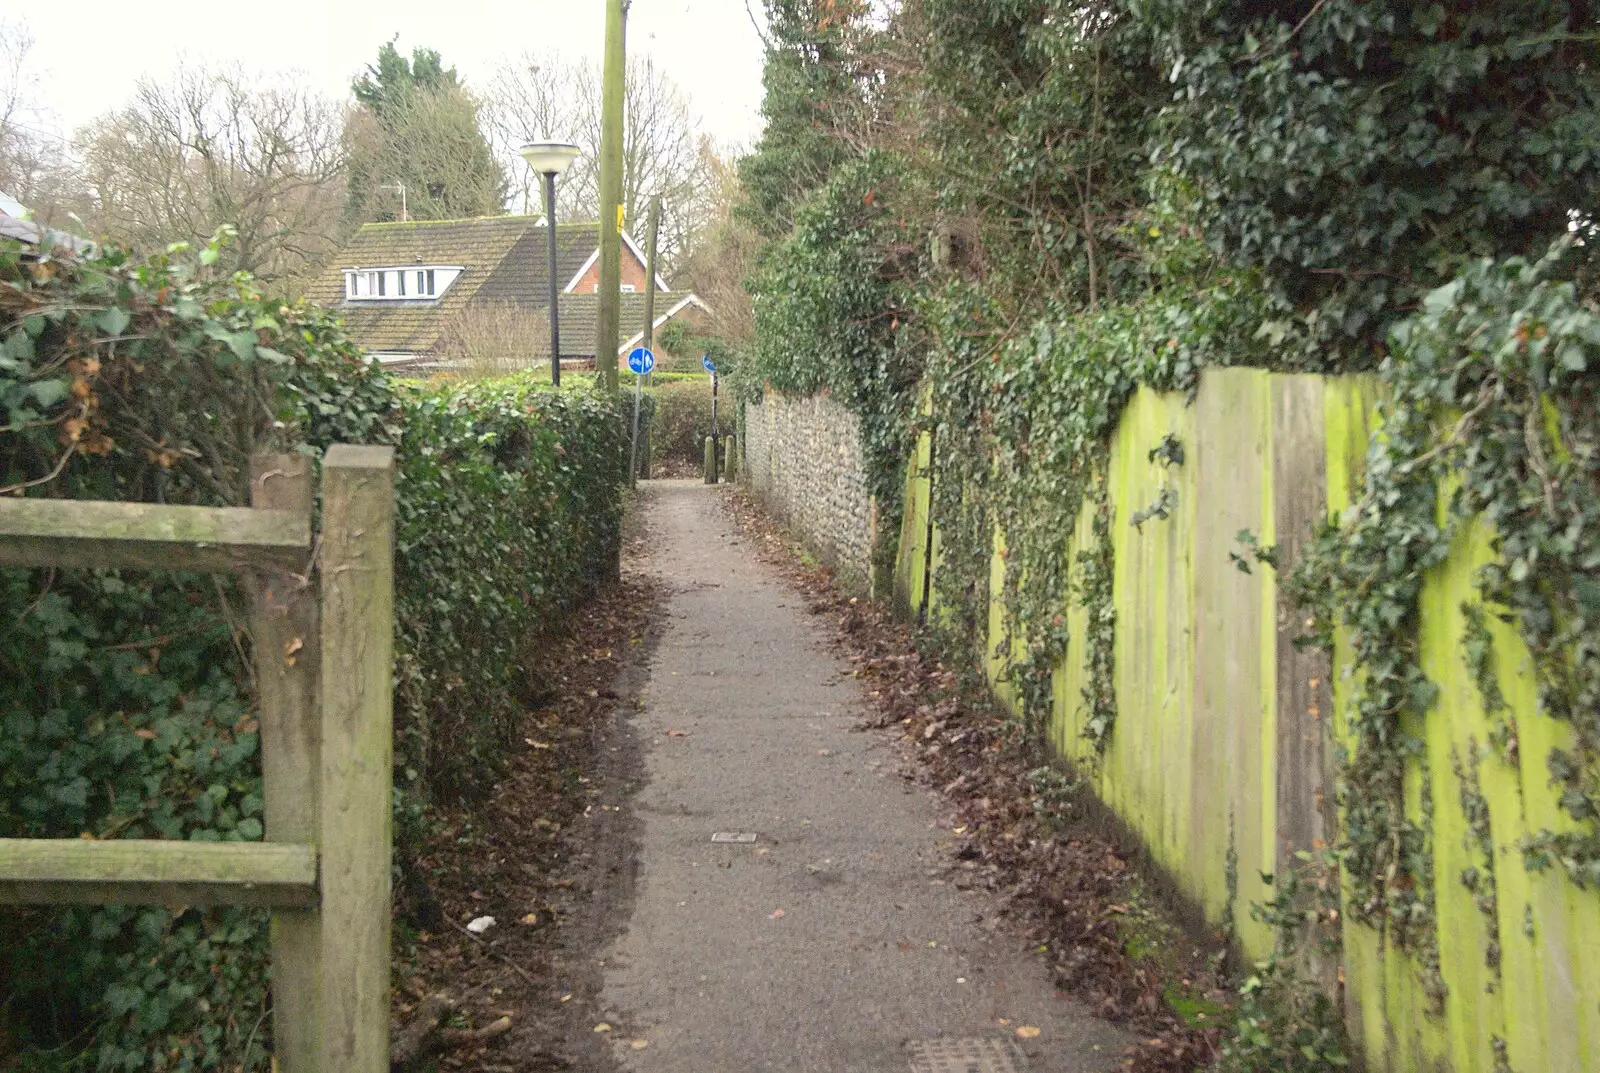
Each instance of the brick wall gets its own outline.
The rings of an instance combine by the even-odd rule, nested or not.
[[[625,286],[631,285],[635,291],[641,293],[645,290],[646,276],[644,264],[632,251],[626,242],[620,245],[620,283]],[[599,280],[599,267],[597,259],[571,289],[571,293],[585,294],[597,292]]]
[[[818,558],[835,568],[847,583],[861,591],[869,591],[875,518],[859,444],[857,418],[829,396],[791,397],[769,390],[760,404],[746,404],[741,478],[773,514],[790,526]]]

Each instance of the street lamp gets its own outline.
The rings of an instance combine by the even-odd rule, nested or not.
[[[568,143],[544,141],[525,144],[519,150],[520,154],[534,171],[544,176],[548,255],[550,347],[552,367],[552,385],[559,386],[560,381],[557,260],[555,202],[556,180],[571,164],[579,154],[579,147]]]

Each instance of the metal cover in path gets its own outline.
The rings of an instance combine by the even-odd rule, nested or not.
[[[910,1073],[1026,1073],[1028,1063],[1020,1050],[1011,1040],[990,1038],[986,1039],[940,1039],[911,1041],[908,1046],[911,1058]]]

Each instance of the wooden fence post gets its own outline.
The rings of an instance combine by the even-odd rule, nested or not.
[[[321,565],[322,595],[322,728],[321,859],[323,979],[322,1059],[317,1068],[324,1073],[387,1073],[389,1068],[390,898],[392,787],[392,722],[394,477],[392,448],[339,445],[328,450],[324,463]]]
[[[319,839],[318,810],[322,733],[318,709],[318,676],[320,653],[317,600],[306,563],[299,574],[271,570],[254,575],[251,627],[258,690],[266,840],[315,845]],[[318,1068],[321,934],[319,910],[312,908],[274,910],[271,925],[274,1052],[279,1073],[313,1073]],[[313,505],[313,462],[304,454],[257,455],[251,462],[251,503],[254,508],[297,511],[309,518]]]

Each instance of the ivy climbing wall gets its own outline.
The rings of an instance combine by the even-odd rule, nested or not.
[[[1342,764],[1353,751],[1348,719],[1360,681],[1348,639],[1337,632],[1331,656],[1293,644],[1311,625],[1280,587],[1323,517],[1337,516],[1361,494],[1368,445],[1376,431],[1377,382],[1372,378],[1273,374],[1253,369],[1209,369],[1194,396],[1140,389],[1124,409],[1112,438],[1102,495],[1088,497],[1061,548],[1071,565],[1071,594],[1059,610],[1068,645],[1052,670],[1047,734],[1214,922],[1230,930],[1253,957],[1271,953],[1277,934],[1251,911],[1271,903],[1289,869],[1312,874],[1324,851],[1366,837],[1342,824],[1341,786],[1362,785]],[[1528,652],[1513,626],[1480,611],[1477,571],[1490,557],[1489,532],[1481,524],[1460,529],[1444,561],[1428,570],[1417,612],[1422,667],[1439,692],[1430,709],[1404,729],[1421,747],[1404,754],[1405,813],[1424,837],[1400,879],[1415,923],[1406,937],[1351,919],[1351,874],[1328,916],[1336,953],[1310,968],[1343,1002],[1347,1022],[1371,1069],[1401,1071],[1589,1071],[1600,1065],[1600,898],[1523,849],[1537,831],[1574,831],[1546,765],[1552,750],[1572,748],[1570,726],[1541,712]],[[904,610],[930,614],[926,570],[939,570],[938,527],[928,523],[938,449],[924,432],[908,471],[895,595]],[[988,620],[989,672],[999,698],[1017,706],[1013,671],[1025,658],[1000,598],[993,599]],[[996,532],[989,590],[1000,593],[1006,569],[1005,534]],[[1106,681],[1113,700],[1090,703]]]

